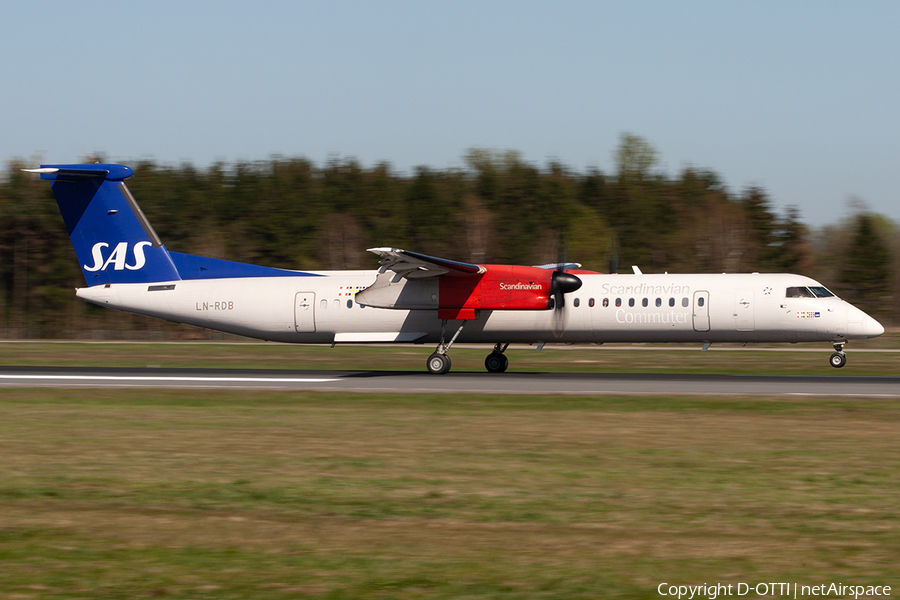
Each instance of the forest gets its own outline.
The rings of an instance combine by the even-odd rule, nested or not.
[[[465,157],[465,168],[440,170],[422,166],[405,175],[385,163],[365,167],[353,158],[334,158],[319,166],[303,158],[274,157],[264,161],[232,164],[218,163],[201,170],[190,164],[172,166],[146,161],[131,163],[136,175],[127,184],[168,249],[289,269],[340,269],[377,268],[377,259],[365,248],[388,245],[453,259],[481,263],[546,264],[565,258],[601,272],[630,271],[635,264],[644,272],[791,272],[809,275],[890,326],[900,314],[900,247],[897,223],[862,208],[845,221],[817,229],[808,228],[795,208],[778,213],[764,189],[754,187],[733,191],[712,171],[687,167],[674,178],[658,171],[656,149],[643,138],[624,133],[615,152],[615,172],[577,171],[552,160],[542,167],[523,161],[518,153],[473,149]],[[48,183],[20,170],[34,165],[12,160],[0,176],[0,338],[175,338],[207,336],[207,332],[90,306],[75,299],[73,289],[86,285]],[[86,157],[83,162],[103,161],[105,157]]]

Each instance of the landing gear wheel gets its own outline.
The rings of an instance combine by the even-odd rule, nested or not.
[[[445,374],[451,369],[451,359],[445,354],[434,353],[427,359],[427,367],[429,372],[433,374]]]
[[[505,355],[498,352],[493,352],[487,356],[484,363],[487,371],[491,373],[501,373],[506,371],[509,363],[508,359]]]
[[[846,355],[842,352],[836,352],[831,355],[830,359],[830,363],[832,367],[837,368],[842,368],[846,363]]]

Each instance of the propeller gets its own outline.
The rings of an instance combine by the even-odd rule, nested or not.
[[[554,300],[554,308],[558,311],[564,307],[564,294],[573,292],[579,290],[582,284],[582,280],[575,275],[567,272],[560,267],[552,274],[551,289]]]
[[[569,266],[566,260],[566,246],[562,235],[560,235],[559,256],[559,260],[551,278],[551,291],[553,299],[553,308],[555,313],[556,321],[555,333],[560,337],[564,332],[564,320],[563,311],[565,304],[565,294],[577,291],[582,285],[582,280],[575,275],[566,271]]]

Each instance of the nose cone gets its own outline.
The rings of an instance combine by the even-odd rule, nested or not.
[[[868,337],[876,337],[882,335],[885,331],[883,326],[876,320],[870,316],[866,315],[866,320],[864,325],[864,329],[865,333]]]
[[[848,339],[862,339],[880,336],[884,333],[884,327],[876,320],[855,306],[848,304],[845,323],[846,327],[846,335]]]

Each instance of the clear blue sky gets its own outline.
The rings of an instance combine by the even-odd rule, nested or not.
[[[752,184],[766,188],[776,207],[799,206],[804,221],[814,226],[836,222],[849,215],[848,198],[857,197],[873,210],[900,222],[900,33],[900,3],[893,1],[851,2],[567,2],[488,1],[262,2],[9,2],[0,13],[0,159],[42,157],[45,162],[75,162],[88,153],[101,152],[115,162],[149,158],[165,163],[255,160],[278,154],[322,161],[333,155],[356,157],[367,166],[386,159],[400,172],[422,164],[437,168],[460,167],[467,148],[513,149],[540,166],[552,157],[579,171],[594,166],[611,173],[619,134],[627,131],[644,137],[661,153],[660,169],[674,177],[687,165],[715,170],[734,192]]]

